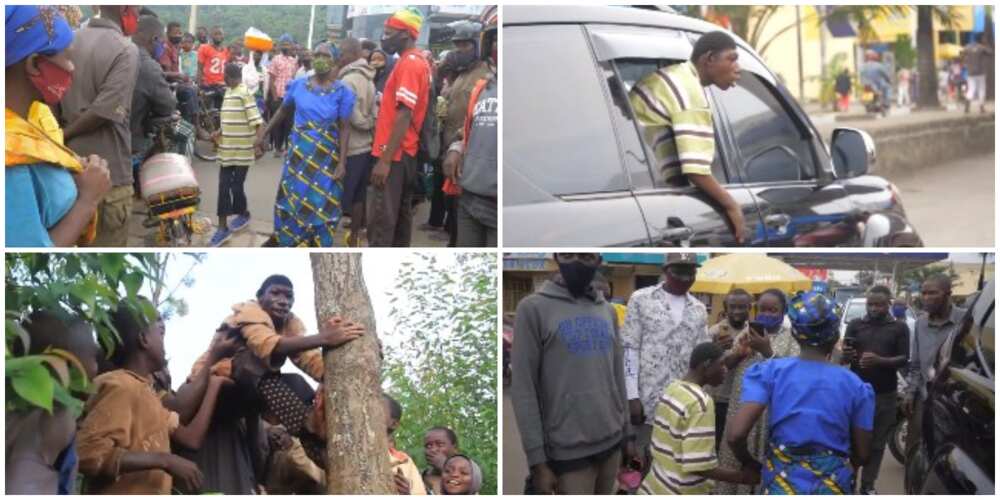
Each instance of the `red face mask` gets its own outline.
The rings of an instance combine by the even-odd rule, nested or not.
[[[121,15],[122,30],[125,36],[130,36],[136,32],[138,21],[138,10],[134,7],[125,7]]]
[[[43,56],[38,58],[37,66],[39,73],[35,75],[29,75],[29,80],[42,95],[44,102],[50,106],[52,106],[60,102],[72,84],[73,74]]]

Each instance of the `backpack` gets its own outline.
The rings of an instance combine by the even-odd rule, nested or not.
[[[423,163],[431,163],[435,161],[440,157],[441,151],[441,142],[440,123],[435,112],[437,99],[438,98],[433,80],[428,86],[428,102],[427,109],[420,132],[419,145],[417,160]]]

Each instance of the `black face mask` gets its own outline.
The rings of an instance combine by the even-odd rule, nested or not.
[[[596,273],[597,269],[596,267],[586,265],[578,261],[567,263],[559,263],[560,273],[564,281],[567,288],[574,297],[582,296],[586,292]]]
[[[449,63],[452,70],[458,73],[462,73],[469,69],[476,61],[476,53],[474,52],[456,51],[449,54],[448,58],[450,62]]]
[[[202,44],[207,43],[208,39],[207,35],[199,35],[197,38],[199,43],[201,43]]]
[[[403,38],[404,34],[401,32],[391,37],[387,37],[383,36],[380,42],[381,47],[386,53],[391,55],[399,53],[402,49],[404,44]]]
[[[179,45],[182,41],[182,37],[169,37],[169,42],[173,45]]]

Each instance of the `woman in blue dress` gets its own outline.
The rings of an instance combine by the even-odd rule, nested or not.
[[[323,42],[314,49],[313,58],[314,75],[296,79],[289,83],[282,106],[268,124],[262,137],[268,137],[271,131],[290,114],[294,114],[294,124],[285,158],[274,212],[274,232],[269,244],[286,247],[333,247],[335,232],[342,213],[341,201],[342,191],[341,180],[346,172],[346,157],[340,154],[347,146],[349,130],[348,121],[354,106],[355,97],[352,91],[336,79],[332,46]],[[265,140],[258,140],[255,147],[264,150]]]
[[[797,296],[789,303],[788,314],[792,324],[793,334],[801,349],[799,356],[774,359],[752,366],[744,376],[740,409],[726,425],[727,442],[743,466],[761,467],[762,488],[766,494],[853,494],[855,470],[867,463],[870,453],[874,413],[874,393],[872,387],[850,371],[829,361],[838,336],[838,320],[833,303],[821,294],[811,292]],[[758,463],[747,450],[747,435],[766,409],[768,410],[767,424],[769,439],[764,464]]]

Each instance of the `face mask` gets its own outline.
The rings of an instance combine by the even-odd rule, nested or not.
[[[121,16],[122,30],[125,36],[130,36],[136,32],[138,21],[138,11],[132,7],[128,7],[122,12]]]
[[[181,37],[169,37],[169,42],[173,45],[178,45],[182,42],[183,38]]]
[[[44,57],[40,57],[37,62],[38,74],[33,76],[29,76],[29,80],[33,85],[42,95],[43,101],[50,106],[59,103],[72,84],[72,80],[73,74]]]
[[[888,318],[889,316],[889,311],[880,311],[878,312],[869,312],[868,315],[871,319],[879,320],[883,320]]]
[[[165,51],[165,45],[163,41],[158,40],[154,43],[153,58],[158,61],[162,56]]]
[[[403,33],[398,33],[391,37],[387,37],[383,36],[381,40],[381,48],[389,54],[396,54],[402,49],[403,43],[402,36],[403,38]]]
[[[312,66],[316,73],[322,75],[326,74],[330,71],[332,67],[332,63],[325,59],[318,59],[314,61]]]
[[[469,68],[476,60],[475,53],[459,51],[448,57],[451,59],[451,65],[454,70],[458,72],[463,72]]]
[[[761,324],[767,331],[773,331],[779,328],[783,322],[784,316],[779,314],[760,313],[755,317],[755,321]]]
[[[892,315],[897,318],[904,318],[907,308],[903,305],[893,305],[892,308]]]
[[[197,38],[199,43],[203,44],[206,43],[207,43],[208,37],[207,39],[207,35],[199,35]]]
[[[560,272],[567,288],[574,297],[583,295],[592,281],[597,269],[596,267],[589,266],[577,261],[567,263],[559,263]]]

